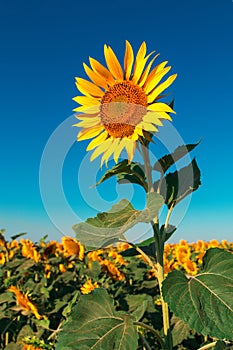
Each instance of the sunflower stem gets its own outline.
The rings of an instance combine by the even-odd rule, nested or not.
[[[146,176],[148,184],[148,192],[154,192],[152,176],[152,170],[149,157],[148,147],[142,144],[141,146],[142,150],[142,152],[144,163]]]
[[[159,219],[157,215],[156,218],[151,222],[153,229],[154,233],[156,257],[157,265],[156,263],[157,272],[157,276],[159,285],[160,295],[162,307],[163,323],[164,339],[164,350],[173,350],[173,345],[172,338],[170,326],[169,313],[168,304],[164,301],[162,293],[162,285],[164,278],[164,265],[163,261],[164,249],[165,240],[161,237],[159,225]],[[152,177],[152,169],[149,157],[148,146],[142,145],[142,152],[147,180],[148,182],[148,192],[154,192],[153,182]],[[171,207],[168,212],[165,224],[165,228],[167,228],[170,217],[173,207]]]

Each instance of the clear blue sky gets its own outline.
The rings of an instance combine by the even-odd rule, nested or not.
[[[150,51],[155,50],[160,53],[160,61],[168,59],[174,73],[178,73],[178,78],[170,89],[171,96],[175,98],[175,108],[177,113],[172,124],[185,142],[192,143],[203,137],[203,141],[194,152],[202,172],[202,187],[193,195],[186,214],[173,239],[177,241],[182,238],[192,241],[199,239],[233,239],[232,219],[233,211],[233,176],[232,147],[233,111],[232,104],[233,90],[232,86],[233,78],[233,0],[200,0],[128,1],[122,0],[112,3],[108,1],[92,1],[81,2],[72,0],[22,1],[11,0],[0,3],[0,41],[1,45],[0,64],[1,167],[0,174],[0,227],[7,229],[7,237],[20,232],[27,232],[29,238],[36,240],[48,233],[50,239],[60,239],[62,234],[72,234],[71,226],[75,223],[75,215],[84,220],[87,216],[97,214],[92,199],[96,190],[90,188],[87,179],[91,180],[96,168],[88,168],[85,150],[86,143],[75,143],[76,130],[68,126],[76,121],[71,116],[75,104],[72,99],[77,93],[74,82],[74,76],[85,77],[82,65],[91,56],[103,62],[103,45],[107,43],[113,47],[119,57],[123,57],[125,39],[129,40],[135,49],[145,40]],[[46,199],[52,224],[41,199],[39,181],[39,170],[43,149],[57,127],[56,142],[51,147],[58,147],[49,163],[43,163],[43,177],[47,171],[47,182],[42,189],[49,195]],[[100,209],[108,210],[113,203],[124,196],[126,187],[115,188],[114,182],[110,182],[113,189],[110,193],[108,183],[99,188]],[[63,212],[57,187],[62,182],[65,200],[69,203]],[[144,197],[140,189],[130,189],[128,194],[138,198]],[[69,149],[61,169],[63,146]],[[85,183],[88,188],[82,193]],[[69,117],[68,122],[59,127]]]

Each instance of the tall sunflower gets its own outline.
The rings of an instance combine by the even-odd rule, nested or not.
[[[152,64],[158,56],[157,54],[152,58],[154,51],[146,55],[146,42],[142,43],[138,51],[135,60],[133,50],[130,43],[126,40],[126,45],[124,59],[124,70],[121,66],[113,50],[107,45],[104,46],[104,52],[107,68],[93,58],[89,58],[91,68],[84,63],[84,70],[92,82],[81,78],[76,78],[76,86],[83,95],[72,98],[81,106],[73,110],[76,112],[83,112],[75,116],[82,121],[74,125],[82,128],[77,137],[78,141],[94,138],[87,147],[87,151],[95,149],[91,156],[91,161],[102,153],[101,166],[105,161],[106,165],[112,154],[116,164],[121,153],[125,148],[128,155],[129,163],[133,158],[137,142],[145,138],[148,133],[153,133],[158,131],[157,126],[163,126],[161,119],[171,120],[169,113],[175,113],[170,106],[165,103],[157,102],[163,97],[161,93],[172,84],[178,74],[172,75],[162,82],[161,81],[171,68],[170,66],[166,66],[168,62],[164,61],[156,66],[151,70]]]

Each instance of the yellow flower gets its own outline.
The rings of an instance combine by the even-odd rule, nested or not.
[[[99,287],[97,283],[98,282],[94,282],[94,284],[93,284],[91,279],[88,280],[88,281],[84,283],[82,287],[80,289],[82,294],[88,294],[96,288],[98,288]]]
[[[112,247],[108,253],[108,257],[112,258],[116,264],[117,263],[118,263],[122,265],[126,265],[126,261],[123,258],[121,254],[118,254]]]
[[[57,247],[58,243],[54,240],[51,241],[46,245],[43,255],[45,259],[49,259],[47,258],[51,255],[55,255],[55,254]]]
[[[169,76],[166,80],[161,83],[161,81],[171,68],[170,65],[166,67],[167,61],[160,63],[151,70],[152,65],[157,55],[147,64],[148,60],[154,53],[154,51],[146,55],[146,42],[142,43],[134,60],[134,53],[130,43],[126,40],[126,45],[124,59],[124,68],[123,70],[113,50],[107,45],[104,46],[104,52],[107,68],[94,59],[90,57],[90,64],[91,68],[84,63],[84,70],[92,82],[81,78],[76,78],[76,85],[78,89],[83,95],[75,97],[74,100],[81,106],[73,110],[84,113],[75,116],[82,121],[74,125],[82,128],[78,135],[78,141],[94,138],[87,147],[87,151],[95,149],[91,157],[91,161],[103,153],[101,164],[107,163],[112,154],[116,163],[117,163],[121,153],[125,148],[128,155],[129,163],[133,158],[137,141],[147,137],[148,132],[153,133],[158,131],[157,126],[163,126],[161,119],[171,120],[169,113],[175,113],[169,105],[157,101],[162,98],[161,93],[172,84],[176,77],[176,74]]]
[[[33,313],[38,320],[40,320],[42,317],[38,312],[37,308],[29,299],[27,295],[22,293],[14,286],[10,286],[8,289],[8,291],[10,291],[14,293],[16,297],[17,303],[21,309],[25,312],[25,311]]]
[[[90,263],[89,266],[90,264],[89,268],[90,266],[91,268],[91,262],[96,261],[101,262],[103,260],[101,256],[99,255],[102,255],[104,251],[102,250],[104,249],[97,249],[99,250],[95,250],[88,253],[87,256]]]
[[[65,265],[63,264],[59,264],[59,268],[60,272],[64,273],[65,272],[67,271]]]
[[[199,265],[202,265],[203,261],[203,256],[205,255],[205,251],[201,251],[196,257],[197,261]]]
[[[4,265],[6,261],[6,258],[4,253],[2,252],[0,252],[0,265]]]
[[[124,274],[120,272],[120,271],[115,265],[115,264],[107,260],[105,260],[101,262],[101,266],[105,268],[115,280],[121,280],[125,278]]]
[[[155,301],[155,303],[157,306],[161,306],[162,304],[162,302],[161,297],[158,296]]]
[[[116,245],[116,249],[119,251],[123,251],[128,249],[132,247],[131,246],[130,244],[126,242],[121,242],[123,243],[119,243]]]
[[[10,249],[14,249],[18,250],[19,248],[19,244],[17,240],[12,240],[12,241],[7,243],[7,248]]]
[[[164,259],[164,273],[165,275],[172,271],[173,269],[174,271],[174,261],[173,259],[169,260],[165,258]]]
[[[45,267],[45,278],[49,279],[51,275],[51,265],[50,264],[46,264]]]
[[[76,256],[81,260],[85,259],[84,258],[85,247],[77,240],[73,238],[69,237],[62,237],[62,243],[64,248],[63,255],[66,257],[70,257],[74,255],[78,255]]]
[[[37,263],[39,262],[41,258],[39,253],[38,253],[34,244],[32,241],[28,240],[21,239],[20,242],[22,245],[22,254],[25,258],[29,258],[33,260]]]
[[[199,252],[198,251],[202,252],[206,250],[208,247],[208,243],[204,241],[200,240],[199,239],[195,245],[195,251]]]
[[[194,262],[190,260],[186,260],[183,265],[183,266],[188,274],[192,275],[196,275],[198,271],[197,264]]]
[[[208,245],[208,249],[209,248],[219,247],[220,244],[219,243],[216,239],[214,239],[210,241]]]
[[[176,258],[179,263],[182,264],[187,260],[189,259],[191,254],[190,249],[191,248],[187,245],[188,246],[182,245],[177,245],[175,249],[176,253]]]
[[[22,349],[23,350],[43,350],[43,348],[39,347],[34,347],[33,345],[29,344],[25,344]]]
[[[188,247],[188,244],[186,240],[182,239],[181,239],[179,243],[180,244],[178,245],[184,247],[182,246],[187,247]]]

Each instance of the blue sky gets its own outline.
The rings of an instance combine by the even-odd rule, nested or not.
[[[50,239],[60,239],[62,234],[72,234],[71,226],[76,223],[76,217],[84,221],[88,215],[96,215],[98,198],[101,211],[107,209],[125,195],[133,197],[135,205],[141,206],[143,195],[140,189],[117,186],[114,181],[100,187],[98,191],[90,188],[91,174],[100,175],[97,171],[98,161],[90,166],[85,152],[86,142],[75,143],[77,129],[69,127],[76,121],[72,116],[75,103],[71,100],[77,93],[74,82],[74,76],[85,77],[82,65],[91,56],[103,62],[103,44],[108,43],[122,60],[126,38],[136,49],[145,39],[149,51],[155,50],[161,54],[159,60],[168,60],[172,67],[172,73],[178,73],[178,77],[169,91],[175,99],[176,114],[172,125],[186,143],[191,143],[203,138],[202,142],[194,152],[202,173],[202,186],[183,207],[177,208],[177,214],[171,219],[180,226],[173,239],[177,241],[182,238],[192,241],[199,239],[227,239],[232,241],[233,188],[231,184],[233,174],[232,145],[233,110],[232,106],[233,58],[233,2],[229,0],[194,0],[172,0],[139,2],[130,0],[116,2],[112,5],[106,1],[79,2],[74,0],[12,1],[0,3],[0,40],[1,44],[0,71],[1,162],[0,181],[0,227],[7,229],[7,237],[20,232],[27,232],[27,237],[37,240],[47,233]],[[49,139],[50,141],[44,155],[52,155],[49,162],[41,156]],[[42,199],[39,181],[41,157],[42,161]],[[51,143],[51,135],[55,132],[55,143]],[[158,156],[162,149],[158,144]],[[132,238],[137,237],[137,232],[132,234]]]

